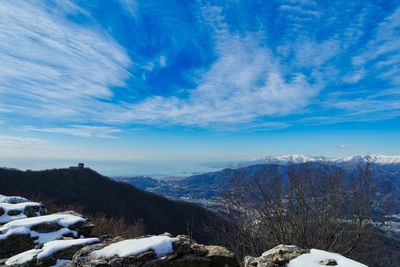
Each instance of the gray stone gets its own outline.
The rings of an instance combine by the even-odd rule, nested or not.
[[[296,246],[290,245],[279,245],[265,252],[259,257],[257,258],[249,256],[246,256],[244,260],[244,267],[277,267],[284,266],[291,260],[301,255],[309,252],[309,250],[300,248]]]
[[[329,266],[334,266],[338,265],[336,261],[337,260],[331,259],[325,259],[327,260],[320,261],[321,266],[322,265]]]
[[[103,243],[87,246],[79,250],[73,257],[72,264],[77,267],[104,266],[123,266],[158,267],[238,267],[239,265],[235,259],[234,254],[225,248],[216,246],[207,246],[198,244],[187,236],[182,235],[177,237],[180,239],[172,244],[174,251],[174,253],[167,255],[163,257],[157,258],[153,250],[149,250],[135,256],[123,257],[114,256],[109,258],[96,258],[96,256],[92,254],[93,251],[98,250],[112,243],[121,241],[120,238],[108,240],[104,240]]]

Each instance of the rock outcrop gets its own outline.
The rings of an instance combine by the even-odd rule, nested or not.
[[[40,266],[38,267],[52,266],[57,264],[57,262],[69,262],[77,251],[83,247],[99,242],[99,238],[81,238],[79,239],[74,239],[54,240],[38,246],[34,249],[32,249],[16,255],[7,260],[5,264],[9,266],[17,266],[21,267],[32,266]]]
[[[45,208],[41,203],[35,202],[31,202],[25,198],[15,196],[9,197],[0,195],[0,225],[7,223],[14,220],[45,215],[47,212]]]
[[[11,216],[2,209],[0,215],[7,215],[7,222],[0,227],[0,267],[7,266],[24,267],[37,266],[41,267],[50,266],[136,266],[157,267],[161,266],[180,267],[238,267],[239,265],[235,259],[234,254],[225,248],[217,246],[209,246],[198,244],[187,236],[181,235],[176,237],[166,234],[155,236],[145,236],[140,238],[124,240],[120,237],[108,238],[84,238],[90,237],[93,226],[88,220],[81,215],[71,211],[45,215],[45,208],[39,203],[31,202],[23,197],[9,197],[1,196],[0,201],[4,201],[4,206],[15,205],[26,206],[21,212],[24,216]],[[29,207],[33,209],[33,213],[25,212]]]
[[[339,254],[315,249],[303,249],[293,245],[279,245],[265,252],[259,257],[246,256],[244,260],[244,267],[305,267],[303,266],[312,267],[334,266],[341,267],[367,267],[367,266],[347,258]]]
[[[244,260],[244,267],[277,267],[284,266],[291,260],[305,253],[309,253],[309,250],[303,249],[293,245],[279,245],[265,252],[259,257],[255,258],[256,257],[246,256]]]
[[[233,253],[224,247],[199,244],[187,236],[181,235],[174,237],[167,233],[161,235],[145,236],[133,239],[126,239],[119,237],[107,237],[97,238],[91,236],[91,231],[94,225],[81,215],[71,211],[45,215],[45,209],[40,203],[32,204],[27,199],[20,197],[7,197],[0,195],[0,216],[7,214],[8,222],[0,227],[0,267],[45,267],[49,266],[78,267],[115,267],[119,266],[142,267],[240,267]],[[265,252],[259,257],[246,256],[244,260],[243,267],[320,267],[325,266],[350,267],[366,267],[366,266],[334,253],[313,249],[304,249],[290,245],[279,245]],[[12,216],[7,205],[24,205],[23,216]],[[26,212],[27,207],[36,207],[32,213]]]
[[[147,236],[132,240],[122,240],[119,238],[111,240],[106,240],[102,243],[84,247],[75,254],[72,261],[72,265],[81,267],[98,266],[137,266],[156,267],[160,266],[179,267],[238,267],[239,265],[236,261],[233,253],[222,247],[214,246],[207,246],[198,244],[187,236],[181,235],[174,238],[168,234],[164,234],[159,236]]]
[[[0,258],[9,257],[22,252],[32,249],[37,245],[43,244],[47,242],[66,237],[78,238],[82,236],[90,235],[90,231],[93,226],[90,222],[81,215],[70,211],[68,212],[60,213],[16,220],[11,221],[0,227]]]

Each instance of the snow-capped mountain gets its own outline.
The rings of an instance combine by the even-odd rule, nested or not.
[[[336,162],[370,162],[378,164],[400,164],[400,156],[396,156],[376,155],[372,154],[370,155],[359,155],[342,158],[335,159]]]
[[[358,155],[340,158],[328,158],[319,156],[315,156],[301,155],[295,154],[293,155],[283,155],[274,157],[272,156],[268,156],[264,158],[256,159],[240,163],[241,166],[245,165],[262,164],[268,163],[271,164],[285,164],[289,162],[295,163],[318,162],[326,161],[340,164],[343,163],[352,163],[369,162],[377,164],[400,164],[400,156],[396,156],[376,155],[372,154],[368,155]]]

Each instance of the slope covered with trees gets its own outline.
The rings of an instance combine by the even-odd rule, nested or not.
[[[202,230],[204,226],[212,227],[211,217],[216,215],[194,204],[169,200],[151,193],[145,192],[125,183],[117,182],[90,169],[69,168],[71,169],[59,169],[40,171],[23,171],[7,169],[0,169],[0,194],[9,195],[23,195],[38,201],[52,202],[52,205],[64,207],[80,207],[80,211],[86,214],[103,214],[107,217],[122,218],[127,222],[133,224],[143,220],[146,233],[162,233],[167,231],[173,234],[189,233],[199,240],[210,241],[210,237],[205,235]]]

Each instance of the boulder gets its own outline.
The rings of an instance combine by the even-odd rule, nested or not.
[[[259,257],[257,258],[249,256],[246,256],[244,260],[244,267],[277,267],[284,266],[291,260],[305,253],[309,253],[309,250],[300,248],[296,246],[292,245],[279,245],[265,252]]]
[[[35,202],[31,202],[24,198],[18,197],[8,197],[0,195],[0,225],[15,220],[31,217],[41,216],[46,214],[47,212],[45,208],[41,203]]]
[[[329,266],[334,266],[338,265],[336,261],[337,260],[331,259],[328,259],[320,261],[321,266],[322,265]]]
[[[70,263],[73,256],[78,250],[85,246],[99,242],[99,238],[85,238],[81,239],[74,239],[54,240],[38,246],[33,249],[24,252],[16,255],[8,259],[5,263],[7,266],[22,267],[37,266],[41,267],[50,266],[63,263],[64,264]]]
[[[210,265],[210,267],[229,266],[238,266],[235,257],[234,253],[233,253],[224,247],[218,246],[206,246],[205,248],[207,251],[207,255],[205,256],[211,260]]]
[[[72,212],[65,212],[63,213],[59,213],[37,217],[28,218],[12,221],[0,227],[0,258],[6,258],[34,248],[36,246],[47,242],[65,237],[69,237],[78,238],[82,236],[89,236],[93,225],[79,214]]]
[[[103,243],[87,246],[79,250],[74,256],[72,260],[72,265],[81,267],[98,266],[132,266],[155,267],[163,266],[174,267],[237,267],[239,266],[235,259],[233,253],[222,247],[214,246],[207,246],[198,244],[187,236],[181,235],[174,238],[166,234],[158,236],[147,236],[135,239],[127,240],[122,240],[121,238],[104,240]]]
[[[29,202],[29,200],[23,197],[17,196],[9,196],[1,195],[0,193],[0,203],[6,203],[15,204]]]
[[[244,260],[244,267],[270,267],[303,266],[317,267],[320,266],[332,266],[343,267],[347,266],[358,267],[367,267],[367,266],[347,258],[339,254],[316,249],[303,249],[296,246],[288,245],[279,245],[265,252],[258,258],[246,256]]]

